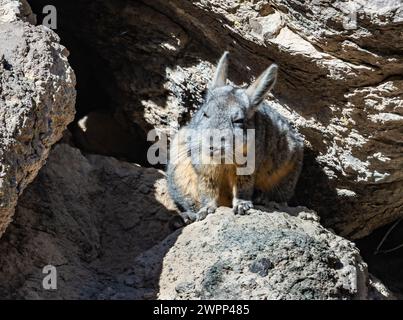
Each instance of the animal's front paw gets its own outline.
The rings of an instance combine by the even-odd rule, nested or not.
[[[172,217],[170,221],[169,222],[169,226],[172,231],[174,231],[187,225],[195,221],[196,221],[197,216],[195,212],[190,211],[185,211],[187,212],[183,212],[179,213],[179,215]]]
[[[234,204],[233,205],[233,210],[234,214],[237,214],[244,215],[248,214],[248,211],[253,208],[253,204],[251,201],[243,200],[235,200]]]
[[[207,216],[208,215],[213,213],[216,211],[217,207],[213,205],[208,205],[204,207],[203,207],[197,212],[196,217],[196,221],[200,221],[205,219]]]

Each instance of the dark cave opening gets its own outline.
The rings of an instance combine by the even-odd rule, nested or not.
[[[111,59],[115,59],[114,55],[101,54],[102,44],[92,41],[88,35],[96,31],[96,26],[89,17],[90,1],[81,1],[80,3],[56,0],[47,1],[36,0],[29,2],[33,11],[37,16],[38,25],[42,22],[45,16],[42,10],[46,5],[54,5],[57,9],[57,30],[53,30],[59,35],[61,42],[69,51],[69,62],[75,72],[77,83],[76,116],[74,122],[69,125],[69,130],[72,134],[72,138],[75,145],[84,152],[92,153],[115,157],[125,161],[133,162],[145,166],[149,166],[145,155],[149,145],[146,138],[146,132],[139,122],[132,121],[128,113],[119,108],[123,102],[116,97],[120,93],[112,72]],[[119,45],[111,44],[112,50],[119,51]],[[96,15],[96,11],[91,13]],[[93,39],[98,39],[95,35]]]
[[[399,300],[403,298],[403,273],[401,272],[403,268],[403,247],[399,246],[403,244],[403,222],[401,219],[382,227],[376,230],[369,235],[356,241],[356,243],[365,262],[368,264],[369,272],[381,280],[396,296]]]

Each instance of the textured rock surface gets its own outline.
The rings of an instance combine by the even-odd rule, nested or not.
[[[28,22],[32,24],[36,24],[37,20],[35,14],[34,15],[30,6],[26,0],[0,0],[0,22],[8,22],[23,21]]]
[[[94,109],[111,108],[119,122],[135,131],[140,140],[145,139],[146,131],[154,127],[161,131],[176,130],[180,124],[184,123],[202,98],[203,89],[211,74],[212,67],[225,49],[231,52],[230,79],[240,84],[249,80],[274,61],[280,65],[280,77],[272,98],[273,107],[288,116],[306,137],[307,149],[304,168],[296,199],[298,203],[317,210],[321,215],[323,223],[345,236],[358,238],[402,215],[403,199],[402,142],[403,107],[402,8],[399,0],[341,1],[314,0],[310,1],[275,0],[271,1],[171,0],[134,1],[124,0],[81,1],[77,4],[65,1],[53,0],[61,16],[59,32],[75,53],[71,56],[81,73],[81,87],[92,93],[79,99],[78,108],[82,114]],[[33,5],[40,6],[50,1],[38,0]],[[85,12],[85,16],[80,16],[76,12]]]
[[[38,176],[19,199],[14,221],[10,225],[0,243],[0,298],[48,299],[140,299],[163,298],[254,298],[287,299],[342,298],[383,299],[392,297],[390,293],[378,280],[370,278],[356,248],[352,243],[329,232],[318,224],[316,214],[305,209],[282,207],[265,212],[254,210],[250,216],[234,216],[229,208],[221,208],[217,214],[172,233],[169,222],[178,211],[167,196],[165,177],[161,171],[119,161],[113,158],[96,155],[84,155],[77,149],[63,143],[56,145]],[[49,291],[42,288],[43,267],[50,264],[57,267],[57,290]]]
[[[37,177],[20,198],[15,217],[0,242],[0,298],[59,299],[133,298],[138,296],[138,289],[133,288],[124,273],[133,266],[135,257],[163,239],[171,232],[169,225],[172,215],[176,213],[175,208],[167,197],[164,176],[162,172],[155,169],[147,169],[111,158],[95,155],[83,156],[78,149],[73,148],[66,144],[58,144],[52,151],[46,164]],[[42,268],[49,264],[56,266],[58,274],[58,289],[54,291],[47,291],[42,288]]]
[[[75,76],[67,61],[68,52],[59,42],[58,36],[47,28],[30,25],[35,19],[26,2],[21,2],[14,0],[1,0],[0,6],[0,147],[0,237],[12,218],[17,199],[24,189],[33,179],[43,165],[51,146],[60,138],[68,123],[72,122],[74,115],[75,91]]]
[[[208,216],[206,220],[192,224],[178,231],[137,259],[138,267],[132,273],[138,276],[143,273],[152,279],[152,272],[160,274],[154,286],[159,292],[158,299],[349,299],[381,298],[380,289],[385,290],[384,295],[390,295],[382,285],[376,291],[371,284],[376,282],[368,277],[366,264],[362,262],[358,250],[354,244],[326,230],[315,221],[316,215],[298,208],[285,208],[289,213],[273,210],[266,212],[255,210],[248,216],[235,216],[229,208],[221,208],[216,214]],[[150,267],[152,260],[155,266]]]

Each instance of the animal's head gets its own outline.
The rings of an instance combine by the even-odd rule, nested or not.
[[[207,141],[200,141],[211,146],[208,148],[203,148],[204,153],[208,152],[210,156],[220,154],[232,159],[234,153],[246,154],[246,129],[254,129],[253,121],[256,110],[273,87],[276,81],[278,68],[276,64],[273,64],[268,68],[247,88],[238,88],[227,84],[228,70],[228,52],[225,52],[219,61],[213,78],[208,88],[205,102],[192,119],[192,127],[197,129],[198,133],[202,133],[202,140],[209,140]],[[212,133],[212,137],[209,137],[208,132]],[[236,141],[244,141],[239,143]]]

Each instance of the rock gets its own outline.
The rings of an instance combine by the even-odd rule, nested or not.
[[[388,290],[368,274],[367,265],[363,262],[355,245],[325,229],[317,222],[296,217],[286,212],[252,210],[251,214],[246,216],[235,216],[229,208],[220,208],[216,213],[207,217],[204,221],[191,224],[169,236],[160,244],[139,256],[136,260],[135,269],[136,275],[143,279],[146,284],[158,292],[159,299],[337,299],[384,299],[391,296]],[[290,210],[294,215],[296,210]]]
[[[31,8],[26,0],[0,0],[0,23],[9,22],[23,21],[28,22],[33,25],[35,25],[37,21],[36,20],[36,15],[33,13]]]
[[[208,55],[208,49],[200,41],[196,43],[186,31],[163,13],[159,13],[148,5],[139,1],[132,2],[126,1],[81,1],[72,7],[69,2],[56,0],[51,2],[58,8],[59,15],[64,16],[59,21],[58,33],[66,41],[71,41],[72,56],[77,55],[71,60],[76,62],[78,73],[78,90],[85,92],[76,102],[80,118],[93,111],[104,108],[113,110],[115,120],[125,127],[135,124],[146,134],[151,129],[157,128],[159,132],[169,133],[173,129],[179,129],[179,123],[184,123],[202,100],[202,90],[210,75],[213,66],[206,58],[200,59],[200,55]],[[49,1],[39,0],[31,3],[38,13]],[[76,11],[87,12],[88,21],[77,18]],[[85,110],[81,116],[81,110]]]
[[[145,168],[109,157],[97,155],[84,155],[77,149],[61,142],[52,149],[47,162],[33,183],[28,186],[19,200],[14,220],[0,241],[0,299],[147,299],[160,298],[234,298],[283,299],[338,298],[385,299],[393,296],[377,279],[369,277],[366,266],[354,245],[321,227],[314,212],[302,207],[290,208],[276,204],[261,211],[255,209],[250,216],[234,216],[230,208],[222,208],[204,221],[192,224],[172,233],[169,222],[179,213],[168,195],[164,172],[151,168]],[[42,287],[43,269],[48,264],[57,268],[57,290],[46,290]]]
[[[59,42],[58,36],[47,28],[40,26],[36,27],[28,22],[34,22],[34,17],[26,1],[8,0],[0,0],[0,124],[0,198],[0,237],[12,219],[17,199],[26,187],[35,177],[47,158],[51,146],[62,137],[63,132],[74,117],[75,89],[75,76],[67,61],[68,52]]]
[[[369,293],[370,299],[373,300],[401,300],[401,296],[397,296],[394,292],[393,294],[390,289],[386,287],[384,283],[381,282],[381,281],[371,274],[369,274],[369,285],[371,289]]]
[[[136,256],[158,243],[171,233],[170,220],[177,212],[175,207],[167,195],[164,172],[151,168],[142,168],[137,165],[119,161],[113,158],[96,155],[82,155],[80,151],[66,144],[58,144],[52,151],[47,162],[35,180],[25,191],[19,200],[14,221],[9,227],[0,242],[0,298],[37,299],[112,299],[135,298],[138,293],[133,287],[133,281],[126,271],[132,268]],[[46,265],[54,265],[57,271],[57,290],[44,290],[42,286],[43,275],[42,270]]]
[[[76,96],[74,73],[67,60],[69,53],[55,33],[44,26],[36,26],[36,17],[26,0],[0,0],[0,122],[0,237],[0,298],[37,299],[282,299],[393,299],[394,295],[376,278],[369,273],[356,246],[325,227],[347,237],[358,238],[401,216],[403,211],[402,135],[403,113],[403,13],[400,1],[333,1],[331,6],[319,1],[290,1],[152,0],[144,2],[101,0],[83,0],[78,4],[60,0],[34,0],[35,13],[46,4],[56,4],[60,16],[58,32],[73,51],[72,62],[78,67],[80,96],[78,103],[79,115],[72,134],[64,130],[74,117]],[[305,136],[307,149],[304,168],[293,204],[311,207],[279,205],[253,209],[249,216],[234,216],[229,208],[220,208],[217,213],[172,233],[172,219],[179,212],[168,196],[164,172],[121,161],[126,160],[145,163],[148,130],[171,134],[187,121],[203,100],[203,93],[217,59],[225,49],[231,52],[231,81],[243,85],[274,61],[280,65],[280,80],[270,100],[273,107],[288,117]],[[50,292],[42,287],[43,268],[48,265],[56,266],[58,289]],[[52,146],[63,137],[63,142],[55,146],[39,175]],[[83,154],[74,144],[86,152],[105,155]],[[76,11],[87,12],[84,20]],[[373,260],[387,261],[378,255]],[[396,277],[385,280],[392,284]]]

